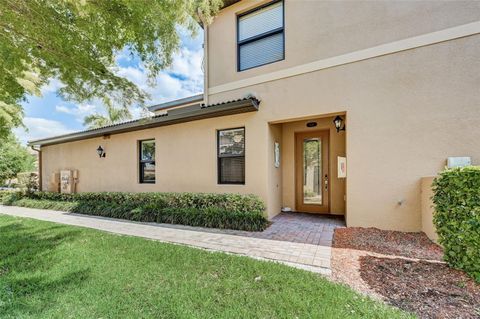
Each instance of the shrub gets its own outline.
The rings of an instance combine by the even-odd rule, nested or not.
[[[28,193],[32,193],[38,190],[39,188],[39,181],[38,174],[35,172],[23,172],[17,174],[18,186]]]
[[[472,167],[468,167],[449,169],[443,172],[434,180],[433,187],[434,192],[433,201],[435,209],[434,221],[439,237],[440,244],[444,247],[445,253],[445,260],[450,266],[464,270],[480,282],[480,167]]]
[[[0,204],[59,210],[83,214],[132,220],[136,221],[181,224],[185,225],[255,231],[261,231],[267,227],[268,222],[264,215],[265,207],[261,199],[253,195],[225,194],[195,193],[130,193],[110,192],[66,194],[47,192],[22,193],[18,192],[0,192]]]
[[[0,191],[0,204],[8,204],[8,201],[10,201],[14,199],[18,193],[13,191],[9,191],[10,190],[6,191]]]

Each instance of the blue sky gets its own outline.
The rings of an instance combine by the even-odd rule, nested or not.
[[[146,105],[151,105],[197,94],[203,92],[203,74],[202,67],[203,51],[202,47],[203,39],[203,33],[199,29],[198,36],[192,37],[188,31],[181,31],[181,48],[174,58],[173,65],[168,69],[160,73],[156,79],[156,84],[152,87],[148,85],[146,73],[136,57],[131,57],[128,51],[121,52],[117,58],[118,73],[132,81],[151,95],[151,99]],[[28,130],[16,129],[15,133],[21,142],[25,143],[30,140],[64,134],[84,129],[83,118],[87,115],[94,113],[104,113],[100,101],[89,101],[88,103],[76,104],[63,100],[55,93],[62,84],[58,80],[52,79],[49,84],[42,88],[42,97],[29,96],[27,102],[23,103],[25,114],[24,123]],[[142,116],[141,108],[132,108],[132,113],[134,117]]]

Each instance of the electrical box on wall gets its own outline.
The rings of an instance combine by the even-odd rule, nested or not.
[[[66,193],[68,194],[73,193],[73,180],[72,171],[70,170],[61,170],[60,175],[60,180],[61,188],[60,186],[61,193]]]
[[[471,165],[471,157],[448,157],[447,162],[447,167],[450,168],[460,167],[469,166]]]

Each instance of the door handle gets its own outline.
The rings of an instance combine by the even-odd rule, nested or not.
[[[324,177],[325,190],[328,190],[328,176],[326,173]]]

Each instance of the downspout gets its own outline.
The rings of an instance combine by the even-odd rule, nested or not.
[[[39,191],[42,191],[42,156],[42,152],[40,148],[38,149],[37,150],[33,144],[31,147],[32,151],[33,150],[37,152],[38,152],[38,168],[39,186]]]
[[[209,98],[208,97],[208,43],[208,23],[203,15],[200,10],[199,10],[197,14],[204,32],[204,41],[203,45],[204,53],[203,62],[204,80],[203,101],[203,105],[208,105]]]

